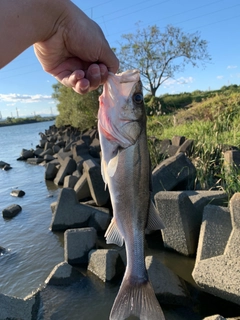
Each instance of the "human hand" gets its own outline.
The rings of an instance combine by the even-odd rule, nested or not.
[[[59,18],[54,31],[46,40],[35,43],[34,48],[35,53],[45,71],[53,75],[59,81],[67,87],[72,87],[74,91],[83,94],[96,89],[107,80],[108,72],[116,73],[118,69],[119,63],[116,57],[105,38],[101,29],[95,22],[90,19],[77,7],[72,2],[68,1],[65,4],[65,8],[62,14]]]

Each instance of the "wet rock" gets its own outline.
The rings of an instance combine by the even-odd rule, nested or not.
[[[40,305],[40,292],[38,291],[31,295],[26,297],[22,299],[16,297],[5,295],[0,293],[0,319],[3,320],[30,320],[37,319],[37,316]]]
[[[0,167],[2,170],[5,166],[9,166],[11,165],[3,161],[0,161]]]
[[[178,153],[180,154],[175,155],[161,162],[153,171],[153,195],[160,191],[181,190],[190,189],[192,184],[195,179],[196,174],[196,170],[194,166],[191,162],[183,153]]]
[[[15,189],[17,190],[12,190],[10,194],[11,196],[18,197],[23,197],[25,194],[26,193],[22,190],[21,190]]]
[[[81,228],[77,229],[70,229],[65,231],[64,236],[64,251],[65,261],[66,261],[70,264],[87,264],[88,262],[88,255],[90,251],[96,247],[97,235],[96,230],[93,228]]]
[[[0,256],[4,254],[6,251],[6,249],[4,247],[0,246]]]
[[[8,207],[2,210],[2,213],[4,218],[12,218],[16,216],[22,209],[20,205],[14,204],[13,204]]]
[[[83,276],[81,273],[66,262],[62,262],[57,265],[54,268],[45,281],[46,284],[51,285],[60,286],[64,286],[69,285],[76,282],[80,280]]]
[[[187,290],[185,286],[183,281],[168,268],[161,263],[158,259],[152,256],[145,257],[146,267],[148,271],[149,278],[152,284],[155,293],[159,299],[160,303],[174,305],[185,305],[189,304],[190,300],[188,296]]]
[[[109,194],[108,190],[105,190],[105,184],[102,177],[101,172],[101,167],[99,164],[92,160],[88,160],[83,163],[83,165],[84,169],[87,175],[87,179],[90,192],[93,199],[98,206],[102,206],[106,204],[109,198]]]
[[[65,177],[64,180],[63,188],[71,188],[73,189],[78,180],[78,178],[77,177],[72,175],[69,175]]]
[[[111,280],[117,276],[123,273],[125,268],[124,264],[117,250],[111,249],[97,249],[99,250],[94,250],[90,251],[89,256],[88,270],[90,271],[99,277],[102,281],[106,282]]]
[[[240,242],[240,230],[239,226],[240,216],[240,212],[239,208],[240,202],[240,192],[231,197],[229,209],[220,207],[214,208],[214,206],[207,206],[204,211],[203,222],[201,228],[196,263],[192,274],[195,281],[201,288],[211,294],[218,296],[223,299],[228,300],[239,305],[240,305],[240,279],[239,275],[240,271],[240,252],[239,248]]]
[[[64,180],[65,176],[70,175],[76,170],[76,163],[72,158],[68,157],[66,157],[62,163],[60,169],[59,169],[57,174],[54,180],[54,183],[58,185],[63,185]]]
[[[201,214],[196,209],[185,192],[180,192],[174,191],[168,192],[161,191],[163,192],[158,192],[155,196],[155,200],[156,206],[158,210],[165,225],[165,229],[162,230],[163,241],[165,247],[170,248],[182,254],[187,255],[191,255],[195,254],[197,246],[199,233],[201,222]]]

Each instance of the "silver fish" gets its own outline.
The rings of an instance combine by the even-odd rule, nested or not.
[[[146,117],[139,71],[135,70],[129,70],[120,74],[116,75],[110,73],[107,81],[104,85],[103,93],[100,97],[100,106],[98,116],[98,125],[102,155],[101,165],[103,178],[109,189],[113,210],[113,217],[105,235],[107,243],[112,243],[122,246],[125,241],[127,264],[123,280],[111,311],[110,320],[123,320],[134,314],[142,320],[165,320],[164,316],[148,278],[145,262],[144,244],[145,240],[145,229],[156,230],[164,227],[163,223],[150,198],[150,159],[148,149],[146,131]]]

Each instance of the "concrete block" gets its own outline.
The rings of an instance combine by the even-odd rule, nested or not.
[[[13,204],[11,205],[6,208],[2,210],[2,214],[4,218],[8,218],[9,219],[14,217],[22,210],[21,206],[16,204]]]
[[[109,198],[109,194],[108,190],[105,190],[105,184],[102,177],[101,172],[101,168],[99,164],[92,160],[88,160],[83,163],[83,165],[84,169],[87,175],[87,179],[90,192],[93,199],[98,206],[102,206],[107,203],[107,202]]]
[[[54,180],[56,176],[58,171],[57,166],[55,163],[48,163],[46,166],[45,174],[45,178],[46,180],[50,180],[52,181]]]
[[[65,176],[64,181],[63,188],[71,188],[73,189],[78,180],[78,177],[71,175],[67,175],[69,176]]]
[[[26,297],[22,299],[16,297],[5,295],[0,293],[0,319],[3,320],[30,320],[37,319],[37,315],[40,305],[40,292],[38,291],[31,295]]]
[[[74,192],[75,190],[78,200],[80,201],[87,198],[91,197],[91,195],[88,183],[87,177],[87,173],[85,172],[83,172],[82,176],[78,180],[75,185],[74,188]]]
[[[96,247],[97,234],[95,229],[93,228],[81,228],[77,229],[70,229],[65,231],[64,236],[64,251],[65,261],[66,261],[70,264],[84,264],[88,263],[88,255],[90,251]]]
[[[167,159],[161,162],[153,171],[153,195],[160,191],[167,191],[175,189],[183,190],[189,188],[192,184],[195,179],[196,175],[196,170],[194,166],[191,162],[183,153],[180,153]]]
[[[160,303],[174,305],[187,305],[190,301],[183,281],[167,267],[161,263],[158,259],[152,256],[147,256],[145,259],[146,264],[146,268],[147,268],[150,281],[152,284],[155,293],[159,299]]]
[[[172,145],[179,147],[180,146],[185,142],[186,138],[183,136],[179,136],[175,135],[171,140],[172,141]]]
[[[197,261],[212,258],[210,257],[218,256],[223,254],[229,238],[232,228],[231,223],[230,212],[228,208],[212,205],[208,205],[204,208],[203,215],[203,219],[200,231],[196,262]]]
[[[155,196],[155,200],[156,206],[163,220],[166,228],[162,230],[163,241],[165,247],[170,248],[182,254],[187,255],[193,255],[196,251],[199,233],[201,222],[201,215],[196,209],[185,192],[180,192],[174,191],[168,192],[161,191],[163,192],[158,192]]]
[[[89,255],[89,259],[88,270],[90,271],[99,277],[102,281],[106,282],[111,280],[118,275],[124,272],[125,267],[121,258],[117,250],[111,249],[97,249],[99,250],[94,250],[90,251]]]
[[[78,270],[74,268],[66,262],[61,262],[53,268],[53,269],[45,281],[45,284],[59,286],[64,286],[69,285],[76,282],[80,280],[83,276]]]
[[[183,153],[188,156],[190,156],[192,153],[194,142],[194,140],[190,139],[185,140],[182,144],[183,145],[180,145],[177,151],[177,155],[179,153]]]
[[[58,185],[63,185],[64,180],[65,176],[70,175],[76,170],[76,163],[72,158],[68,157],[66,157],[62,163],[60,168],[54,180],[54,183]]]

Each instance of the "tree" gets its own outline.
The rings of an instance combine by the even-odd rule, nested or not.
[[[57,116],[56,123],[57,126],[67,125],[71,125],[76,128],[83,130],[92,126],[96,125],[98,109],[99,104],[98,99],[101,92],[101,89],[93,91],[89,93],[84,95],[80,95],[71,89],[64,86],[60,83],[58,83],[53,85],[54,92],[52,97],[58,101],[57,107],[60,114]]]
[[[186,65],[191,63],[193,67],[197,66],[197,62],[201,61],[203,65],[211,59],[207,51],[207,43],[205,40],[201,40],[198,32],[191,34],[183,32],[180,28],[168,25],[163,33],[156,25],[142,29],[138,28],[135,34],[126,34],[121,37],[126,41],[121,46],[119,54],[121,69],[129,69],[136,68],[140,70],[144,87],[148,91],[155,97],[158,88],[169,78],[173,78],[175,73],[183,72]]]

